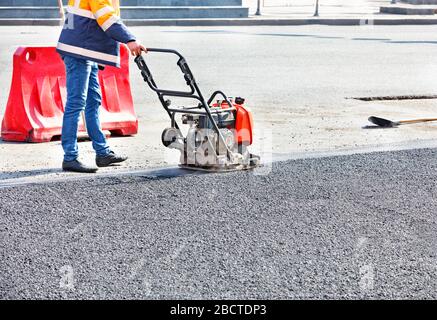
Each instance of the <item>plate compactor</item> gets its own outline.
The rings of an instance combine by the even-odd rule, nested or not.
[[[228,97],[221,91],[214,92],[208,100],[204,98],[184,57],[175,50],[148,48],[148,53],[156,53],[173,54],[178,56],[177,66],[181,69],[189,89],[185,91],[159,89],[143,56],[136,57],[135,61],[138,66],[145,81],[152,90],[156,92],[160,101],[171,118],[171,126],[165,129],[162,134],[162,142],[166,147],[179,150],[181,154],[180,161],[180,167],[188,169],[211,171],[223,171],[246,170],[259,166],[260,158],[250,153],[247,147],[251,145],[253,140],[253,121],[252,114],[244,105],[245,100],[239,97],[234,99]],[[194,106],[172,107],[170,97],[189,98],[198,104]],[[176,114],[186,128],[186,135],[184,136],[176,118]]]

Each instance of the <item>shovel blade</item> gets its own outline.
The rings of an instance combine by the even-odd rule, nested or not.
[[[398,126],[398,123],[387,119],[372,116],[368,118],[368,121],[380,127],[389,128]]]

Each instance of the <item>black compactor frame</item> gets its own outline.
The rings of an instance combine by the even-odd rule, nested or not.
[[[194,76],[185,59],[180,53],[175,50],[169,49],[149,48],[146,50],[150,53],[156,53],[173,54],[179,57],[178,58],[177,65],[183,73],[187,86],[191,89],[188,91],[167,90],[158,88],[156,83],[146,62],[142,55],[136,57],[135,62],[140,70],[144,80],[152,90],[156,92],[162,105],[169,115],[171,120],[171,127],[179,130],[179,126],[174,116],[178,113],[198,115],[206,115],[212,125],[212,129],[216,132],[219,138],[218,143],[222,143],[226,147],[228,160],[230,158],[231,152],[226,144],[216,120],[213,115],[225,112],[235,112],[236,110],[228,97],[220,90],[214,92],[208,100],[205,99],[198,85],[195,80]],[[179,107],[175,108],[171,107],[171,101],[167,97],[179,97],[193,99],[199,102],[197,106],[191,107]],[[217,96],[221,96],[227,103],[230,107],[226,109],[211,110],[210,104],[212,103]]]

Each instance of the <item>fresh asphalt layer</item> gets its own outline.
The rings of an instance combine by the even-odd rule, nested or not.
[[[275,162],[269,173],[268,166],[257,171],[220,174],[187,175],[179,177],[144,175],[84,179],[70,182],[30,185],[0,189],[0,298],[82,298],[89,299],[118,298],[265,298],[269,299],[280,298],[437,298],[436,221],[437,204],[434,193],[437,176],[437,149],[419,149]]]

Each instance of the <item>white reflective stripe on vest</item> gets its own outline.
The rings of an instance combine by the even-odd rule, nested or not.
[[[95,51],[82,48],[62,43],[59,42],[57,46],[58,49],[63,51],[72,53],[80,55],[86,57],[88,57],[104,61],[109,62],[116,64],[120,64],[120,57]]]
[[[101,28],[105,31],[110,28],[113,24],[118,22],[120,18],[118,16],[114,15],[113,15],[101,25]]]
[[[104,6],[104,7],[98,10],[94,15],[96,19],[97,19],[108,13],[112,13],[111,12],[115,13],[115,12],[114,8],[113,8],[109,6]]]
[[[85,17],[92,19],[96,19],[95,18],[92,12],[87,10],[74,7],[71,6],[67,6],[67,12],[70,13],[80,16]]]
[[[75,8],[79,8],[80,6],[80,4],[81,0],[75,0],[74,5]]]

